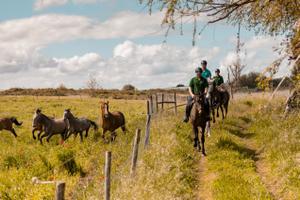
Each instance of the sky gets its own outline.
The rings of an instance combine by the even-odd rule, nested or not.
[[[194,70],[200,63],[204,59],[208,61],[208,67],[212,71],[219,67],[226,78],[226,69],[236,58],[235,52],[237,28],[222,22],[207,27],[196,39],[196,45],[192,47],[192,32],[193,26],[191,18],[183,18],[183,36],[179,26],[169,32],[168,37],[165,37],[166,27],[161,25],[164,12],[154,9],[150,16],[148,10],[136,0],[1,0],[0,5],[0,89],[6,89],[14,87],[27,88],[34,88],[57,87],[62,84],[71,88],[84,88],[91,77],[97,80],[100,86],[104,88],[115,88],[119,89],[126,84],[131,84],[140,89],[173,87],[179,84],[187,84],[194,75]],[[259,35],[242,27],[241,34],[241,40],[243,44],[242,60],[246,67],[242,73],[253,71],[260,72],[279,56],[274,47],[278,46],[283,37],[278,36]],[[198,31],[203,27],[208,19],[205,15],[197,19]],[[287,73],[288,69],[284,66],[279,75]]]

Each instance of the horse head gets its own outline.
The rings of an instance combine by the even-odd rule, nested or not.
[[[194,105],[197,113],[198,111],[199,115],[202,111],[203,113],[204,107],[204,103],[205,99],[204,95],[195,95],[193,101],[194,101]]]
[[[63,118],[66,119],[74,118],[73,114],[71,113],[71,109],[65,109],[64,113]]]
[[[109,101],[103,101],[105,102],[100,102],[101,106],[102,115],[104,118],[108,118],[109,114]]]

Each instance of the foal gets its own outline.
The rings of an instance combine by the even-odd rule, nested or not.
[[[17,135],[14,128],[13,129],[13,124],[18,125],[16,126],[21,126],[22,124],[22,122],[18,122],[18,120],[14,117],[10,117],[12,118],[0,118],[0,131],[3,130],[7,130],[11,132],[11,134],[12,132],[14,136],[17,137]]]

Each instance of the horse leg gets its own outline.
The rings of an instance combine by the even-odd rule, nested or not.
[[[219,117],[219,106],[217,106],[217,117]]]
[[[85,136],[87,139],[88,135],[89,129],[90,128],[86,129],[86,133]]]
[[[32,132],[33,139],[36,140],[36,138],[34,132],[35,134],[36,129],[33,129]]]
[[[47,135],[46,131],[39,139],[40,140],[40,144],[43,145],[42,139],[47,136]]]
[[[199,144],[199,137],[198,136],[199,132],[198,127],[194,126],[193,125],[194,139],[194,148],[198,148],[199,152],[200,151],[200,147],[201,148]]]
[[[124,134],[126,133],[126,128],[124,124],[122,127],[121,125],[121,128]]]
[[[51,133],[47,136],[47,139],[46,139],[49,144],[51,137],[55,134]]]
[[[216,122],[215,117],[215,110],[216,109],[212,108],[213,122],[214,124]]]
[[[115,131],[111,132],[111,142],[115,141],[117,135]]]
[[[41,135],[43,131],[39,131],[38,136],[38,140],[39,140]]]
[[[83,131],[79,132],[80,136],[80,141],[83,142],[83,132],[81,132]]]
[[[17,135],[14,128],[13,127],[10,131],[12,132],[15,137],[17,137]]]
[[[201,135],[201,139],[202,151],[202,155],[205,156],[206,156],[205,147],[205,126],[202,127]]]
[[[103,129],[102,138],[105,139],[105,133],[108,131],[105,129]]]
[[[223,106],[221,104],[220,107],[222,114],[222,118],[224,121],[225,116],[224,118],[224,113]]]

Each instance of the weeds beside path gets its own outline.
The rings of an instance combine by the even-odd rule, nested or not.
[[[298,116],[283,120],[280,116],[280,101],[276,101],[276,105],[271,105],[269,109],[262,109],[265,104],[264,100],[260,99],[253,99],[253,101],[240,99],[231,105],[228,118],[223,121],[219,120],[213,127],[212,137],[207,139],[207,148],[208,156],[200,161],[200,178],[199,199],[230,199],[234,200],[239,199],[288,199],[295,200],[300,198],[300,168],[297,155],[300,155],[299,127]]]

